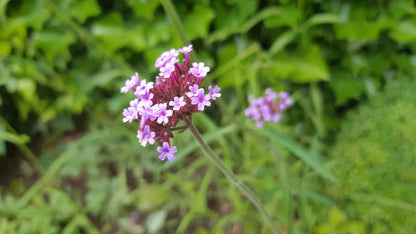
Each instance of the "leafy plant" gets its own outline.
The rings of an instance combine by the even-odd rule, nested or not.
[[[342,125],[342,129],[337,138],[337,142],[331,153],[335,161],[333,171],[340,180],[340,186],[328,189],[343,204],[342,208],[351,219],[359,220],[365,224],[368,231],[372,233],[392,232],[399,233],[412,232],[416,227],[414,221],[414,212],[416,212],[415,185],[416,174],[414,170],[416,164],[414,138],[414,130],[416,126],[416,105],[413,98],[416,83],[414,79],[403,78],[396,80],[390,81],[383,92],[375,95],[357,111],[350,113]]]

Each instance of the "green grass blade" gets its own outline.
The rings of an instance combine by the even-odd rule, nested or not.
[[[314,169],[318,173],[331,181],[336,182],[336,178],[325,168],[323,164],[305,149],[303,147],[289,139],[275,132],[268,129],[262,129],[252,129],[255,131],[265,136],[270,139],[274,143],[283,146],[294,154],[308,165]]]

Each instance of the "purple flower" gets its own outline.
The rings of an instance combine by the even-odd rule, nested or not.
[[[161,146],[157,147],[157,151],[161,153],[159,157],[160,160],[163,161],[167,158],[170,162],[174,161],[176,159],[173,153],[177,152],[177,147],[175,146],[170,147],[170,144],[167,142],[163,142],[162,148]]]
[[[278,122],[281,120],[281,115],[278,113],[274,113],[273,115],[272,113],[271,120],[271,121]]]
[[[129,104],[130,104],[130,107],[137,108],[139,105],[139,101],[137,98],[133,100],[131,100]]]
[[[204,106],[209,106],[212,104],[209,101],[209,95],[205,95],[203,89],[199,89],[197,95],[191,98],[191,104],[194,105],[198,105],[198,109],[199,111],[203,111],[204,110]]]
[[[124,122],[131,122],[135,119],[138,119],[138,113],[136,109],[132,107],[130,107],[128,108],[123,110],[123,113],[122,113],[124,117],[122,120]]]
[[[186,95],[191,98],[192,97],[193,97],[197,96],[198,92],[200,89],[198,85],[197,84],[193,84],[195,85],[189,87],[190,92],[187,92]]]
[[[160,57],[157,59],[155,63],[155,67],[159,68],[164,67],[167,62],[172,58],[176,58],[179,54],[178,50],[172,49],[170,51],[166,51],[162,53]]]
[[[122,93],[126,93],[130,90],[134,90],[134,86],[138,84],[139,84],[139,77],[138,73],[135,73],[132,77],[131,75],[131,79],[127,79],[125,82],[125,86],[121,87],[120,92]]]
[[[289,106],[293,105],[293,100],[292,100],[287,92],[280,92],[279,95],[281,101],[279,103],[279,108],[282,110],[284,110]]]
[[[169,102],[169,105],[173,107],[173,110],[178,110],[182,107],[186,105],[186,103],[184,101],[184,97],[180,96],[182,97],[177,98],[179,97],[174,97],[174,100]]]
[[[269,102],[272,102],[277,99],[278,96],[276,92],[274,92],[271,88],[267,88],[265,91],[265,95],[264,99]]]
[[[149,125],[145,125],[143,131],[139,130],[137,136],[138,139],[142,146],[145,147],[147,143],[152,144],[154,144],[155,140],[154,141],[155,133],[156,132],[150,131]]]
[[[195,62],[191,64],[194,66],[191,68],[190,69],[190,73],[196,77],[201,78],[201,77],[205,77],[206,75],[210,70],[210,68],[209,67],[205,67],[203,62],[200,62],[198,63]]]
[[[185,46],[182,48],[177,51],[179,52],[186,53],[190,53],[192,50],[192,44],[188,46]]]
[[[144,104],[142,105],[145,105],[147,104],[151,106],[153,104],[152,99],[154,96],[154,94],[149,91],[151,90],[148,90],[148,91],[139,97],[143,100],[140,101]]]
[[[162,124],[160,123],[166,124],[169,122],[168,117],[173,115],[173,111],[171,110],[167,110],[166,107],[167,107],[166,103],[163,103],[158,105],[158,114],[157,123]]]
[[[136,89],[135,94],[138,98],[142,98],[142,96],[149,92],[152,87],[153,89],[153,82],[148,82],[147,84],[145,79],[143,79],[138,85]]]
[[[265,95],[256,99],[251,100],[251,106],[245,110],[245,115],[252,118],[252,119],[256,120],[256,125],[259,129],[262,127],[264,122],[268,121],[279,122],[281,119],[281,113],[289,106],[293,104],[293,102],[290,98],[288,92],[282,92],[278,94],[273,91],[273,90],[269,88],[265,90]]]
[[[263,126],[263,121],[259,120],[257,121],[256,122],[256,127],[258,128],[262,128]]]
[[[214,100],[219,97],[221,97],[221,94],[219,93],[220,89],[218,86],[219,85],[217,85],[212,88],[211,84],[208,88],[209,89],[209,93],[208,94],[211,99]]]
[[[135,96],[130,102],[130,106],[123,110],[123,122],[132,122],[136,120],[140,122],[137,137],[141,145],[153,144],[157,141],[163,143],[163,147],[158,147],[158,150],[161,154],[159,158],[163,160],[167,159],[172,162],[175,158],[172,154],[177,151],[176,146],[170,147],[171,140],[174,136],[173,132],[182,129],[175,126],[181,121],[190,118],[193,113],[204,110],[205,106],[211,106],[210,100],[215,99],[221,96],[219,86],[209,86],[209,91],[205,95],[205,90],[200,87],[210,69],[200,62],[191,64],[189,54],[193,49],[192,44],[177,50],[173,49],[162,53],[155,63],[155,67],[159,69],[159,74],[152,83],[145,80],[139,80],[139,76],[136,72],[130,79],[126,80],[125,85],[119,90],[123,93],[127,93],[130,90],[134,92]],[[183,52],[183,58],[182,63],[179,63],[178,55]]]
[[[155,120],[157,116],[156,117],[154,106],[152,106],[152,102],[150,101],[146,101],[142,100],[139,102],[138,109],[138,113],[142,116],[142,120],[145,119]]]
[[[288,99],[289,97],[289,93],[284,91],[283,91],[279,93],[279,97],[282,99]]]
[[[174,64],[178,62],[178,59],[174,58],[171,58],[164,66],[160,68],[160,71],[159,76],[161,76],[165,78],[169,78],[171,74],[175,69],[175,68]]]

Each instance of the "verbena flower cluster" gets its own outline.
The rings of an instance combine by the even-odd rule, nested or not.
[[[251,100],[251,106],[245,110],[245,115],[252,118],[252,119],[256,120],[256,127],[261,128],[266,120],[267,121],[277,122],[281,120],[281,114],[285,109],[294,104],[288,93],[283,91],[279,93],[274,92],[271,88],[267,88],[265,92],[264,96]]]
[[[177,50],[173,49],[162,53],[155,63],[155,67],[159,69],[159,74],[156,78],[155,82],[149,82],[144,79],[140,80],[138,72],[125,81],[125,85],[120,89],[121,93],[134,92],[136,98],[130,101],[130,106],[123,111],[123,122],[131,122],[135,120],[140,121],[140,127],[137,134],[137,138],[143,147],[149,144],[154,144],[155,141],[162,142],[162,146],[156,148],[160,154],[159,159],[172,161],[176,159],[173,154],[177,151],[177,147],[170,144],[170,140],[173,136],[172,132],[181,119],[188,118],[195,112],[203,111],[205,107],[211,105],[210,100],[214,100],[221,96],[219,86],[208,86],[208,92],[199,86],[210,69],[202,62],[190,64],[189,54],[192,50],[192,44]],[[179,57],[181,52],[184,56],[182,63],[179,63]]]

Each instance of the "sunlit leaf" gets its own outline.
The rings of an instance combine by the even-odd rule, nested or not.
[[[100,6],[98,4],[96,0],[77,0],[72,2],[71,7],[70,5],[71,12],[75,18],[82,22],[84,22],[87,18],[95,16],[98,16],[101,12]]]
[[[399,23],[397,27],[392,28],[389,34],[390,37],[400,43],[405,43],[410,42],[416,40],[416,17],[415,19],[403,21]]]

